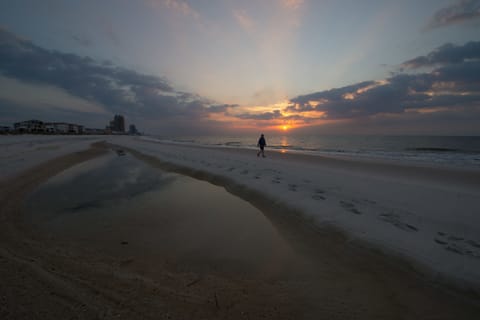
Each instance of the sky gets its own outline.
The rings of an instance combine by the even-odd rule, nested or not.
[[[269,132],[317,134],[480,135],[480,0],[237,0],[6,0],[0,2],[0,125],[11,125],[15,122],[30,119],[79,123],[88,127],[103,128],[115,114],[124,114],[127,124],[135,124],[140,131],[163,136],[234,134]]]

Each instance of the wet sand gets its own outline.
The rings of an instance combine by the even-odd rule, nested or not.
[[[131,168],[137,165],[145,170],[140,186],[125,176],[116,178],[124,183],[117,196],[98,194],[95,185],[101,183],[101,171],[82,182],[77,173],[62,170],[105,153],[103,146],[98,145],[89,151],[63,157],[37,167],[1,185],[1,216],[0,275],[2,279],[0,317],[4,319],[111,318],[130,319],[265,319],[477,319],[480,312],[471,295],[440,288],[418,274],[406,263],[350,242],[345,236],[333,230],[314,228],[304,222],[295,212],[270,202],[257,193],[246,190],[230,190],[250,202],[241,201],[215,186],[163,171],[151,174],[152,167],[163,167],[162,163],[151,157],[134,154],[152,166],[146,168],[128,155],[114,160],[127,162],[126,166]],[[95,197],[76,197],[72,206],[66,185],[78,184],[71,192],[84,183]],[[55,199],[54,209],[47,203],[29,203],[42,193],[42,189]],[[74,167],[76,171],[91,173],[101,160],[96,160]],[[143,203],[143,208],[129,207],[129,202],[120,199],[133,194],[130,203]],[[228,211],[217,212],[217,206],[228,207]],[[34,191],[39,186],[55,175],[47,184]],[[30,196],[24,207],[23,200]]]

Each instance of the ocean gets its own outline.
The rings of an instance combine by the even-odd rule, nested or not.
[[[432,164],[468,168],[480,169],[480,136],[316,136],[312,135],[306,136],[298,136],[293,135],[266,135],[267,145],[266,151],[271,150],[276,150],[283,152],[300,153],[314,155],[375,159],[410,162],[421,164]],[[255,149],[259,136],[205,136],[176,138],[168,137],[153,137],[156,139],[172,143],[201,145],[234,148]]]

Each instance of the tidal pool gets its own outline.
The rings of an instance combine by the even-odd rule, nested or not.
[[[131,261],[136,261],[153,268],[155,264],[173,262],[178,268],[196,272],[213,272],[266,276],[277,276],[289,271],[301,260],[264,215],[249,203],[228,193],[224,188],[185,176],[165,171],[147,164],[128,154],[122,157],[112,153],[75,166],[53,177],[34,191],[26,200],[26,218],[36,229],[56,239]]]

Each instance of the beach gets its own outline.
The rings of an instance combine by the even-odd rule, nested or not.
[[[480,171],[434,166],[415,166],[394,162],[333,158],[267,151],[267,158],[257,158],[255,151],[237,148],[219,148],[163,143],[139,137],[116,136],[80,137],[39,137],[2,137],[1,217],[0,275],[2,279],[0,315],[2,319],[52,319],[57,318],[104,319],[477,319],[480,314],[480,215]],[[112,191],[104,195],[101,190]]]

